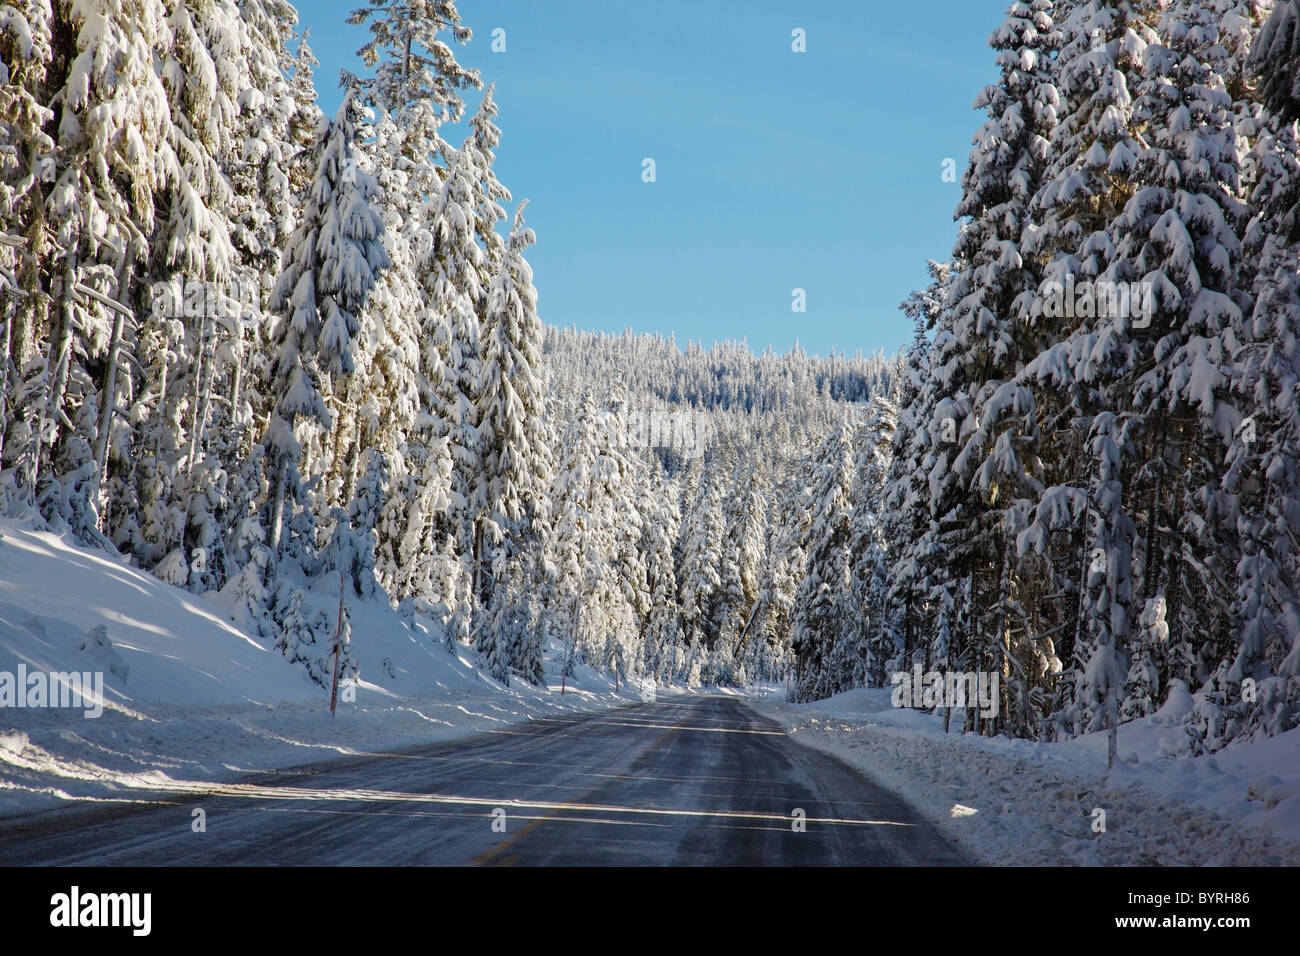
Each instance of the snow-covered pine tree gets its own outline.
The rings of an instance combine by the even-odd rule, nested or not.
[[[1059,95],[1054,82],[1053,57],[1063,38],[1053,19],[1052,0],[1014,0],[1001,27],[988,39],[1001,73],[999,81],[984,88],[974,105],[989,117],[977,132],[962,183],[963,193],[955,215],[966,220],[955,245],[945,320],[963,350],[956,356],[976,392],[987,382],[1001,383],[1013,378],[1023,357],[1033,349],[1034,330],[1026,326],[1039,285],[1032,262],[1027,262],[1020,248],[1024,232],[1030,225],[1030,206],[1052,157],[1051,136],[1057,124]],[[984,442],[991,426],[986,422],[981,429]]]
[[[445,425],[453,462],[450,517],[455,533],[456,547],[474,579],[474,599],[477,606],[483,584],[476,572],[476,530],[485,506],[486,486],[478,418],[481,375],[481,332],[475,307],[483,293],[480,281],[484,253],[474,238],[474,177],[467,154],[452,151],[442,187],[428,202],[422,216],[428,225],[417,261],[424,293],[424,338],[426,381],[433,387],[434,418]]]
[[[1044,468],[1027,527],[1019,533],[1018,548],[1052,582],[1059,582],[1066,611],[1077,600],[1078,614],[1071,620],[1036,622],[1061,635],[1059,655],[1067,661],[1053,709],[1068,732],[1078,732],[1105,705],[1094,699],[1079,702],[1076,693],[1102,690],[1114,702],[1113,655],[1121,654],[1130,627],[1133,538],[1132,493],[1141,486],[1124,467],[1133,450],[1127,416],[1117,419],[1112,410],[1122,406],[1129,375],[1144,347],[1132,323],[1145,301],[1139,290],[1137,305],[1129,301],[1130,283],[1144,278],[1146,268],[1133,275],[1116,246],[1124,240],[1118,223],[1138,186],[1134,182],[1139,158],[1147,148],[1133,94],[1142,82],[1147,53],[1160,40],[1154,29],[1160,3],[1084,0],[1062,21],[1063,42],[1056,69],[1062,102],[1060,120],[1052,134],[1052,158],[1030,210],[1037,222],[1024,236],[1024,249],[1042,264],[1043,284],[1031,314],[1043,346],[1028,362],[1020,378],[1035,387],[1040,432],[1054,437],[1038,454]],[[1123,308],[1106,295],[1107,284],[1126,295]]]
[[[1090,452],[1099,465],[1090,490],[1089,537],[1093,549],[1085,580],[1086,591],[1082,617],[1081,646],[1076,646],[1076,656],[1085,663],[1077,681],[1075,726],[1085,732],[1109,730],[1108,763],[1112,766],[1116,759],[1116,738],[1121,700],[1129,662],[1127,647],[1133,621],[1132,552],[1136,529],[1132,518],[1124,511],[1122,457],[1129,443],[1114,412],[1103,412],[1094,417]]]
[[[891,446],[896,429],[897,411],[886,397],[878,396],[872,400],[867,419],[859,432],[854,464],[854,482],[850,495],[852,510],[849,529],[849,550],[851,558],[852,593],[849,639],[844,642],[849,686],[884,686],[886,661],[893,656],[894,622],[887,619],[887,597],[889,586],[888,556],[891,549],[884,532],[883,505],[885,486],[891,461]]]
[[[560,453],[550,495],[553,509],[553,530],[550,559],[556,582],[553,606],[547,610],[553,633],[561,637],[566,648],[563,669],[565,677],[572,676],[574,663],[584,649],[584,608],[593,589],[593,567],[603,556],[597,549],[600,539],[599,516],[591,495],[591,471],[598,453],[595,403],[589,394],[584,397],[577,414],[566,430],[559,447]]]
[[[754,676],[754,667],[763,657],[755,653],[758,643],[752,637],[752,619],[757,610],[761,573],[768,532],[767,521],[769,494],[758,461],[743,465],[738,461],[733,472],[734,492],[726,501],[726,550],[731,559],[724,564],[722,588],[726,597],[725,616],[720,632],[721,639],[733,658],[733,666],[725,681],[744,687]]]
[[[916,292],[900,306],[914,322],[914,340],[902,357],[897,386],[899,417],[892,444],[891,464],[885,486],[886,539],[896,542],[886,616],[897,624],[893,642],[895,653],[884,662],[884,680],[892,673],[910,666],[908,662],[928,633],[927,604],[929,597],[927,538],[930,528],[928,472],[933,463],[931,445],[934,426],[930,342],[926,333],[938,320],[946,300],[945,288],[950,276],[950,266],[932,261],[927,265],[933,282],[924,290]]]
[[[40,184],[43,170],[51,168],[54,141],[44,128],[54,115],[45,104],[46,79],[53,60],[53,17],[49,5],[41,0],[29,0],[7,6],[8,15],[0,28],[0,227],[5,235],[0,236],[0,322],[4,322],[0,342],[0,513],[19,500],[29,507],[34,501],[41,433],[39,397],[42,393],[44,364],[38,352],[46,321],[44,297],[40,295],[41,269],[37,254],[44,238],[44,197]],[[36,359],[37,374],[24,378],[29,362]]]
[[[1160,683],[1163,670],[1162,663],[1167,648],[1168,628],[1164,620],[1165,604],[1163,597],[1157,596],[1148,600],[1140,618],[1132,647],[1131,662],[1119,710],[1120,720],[1125,721],[1150,715],[1156,710],[1163,695],[1163,689]]]
[[[360,669],[351,649],[351,626],[345,605],[339,632],[339,621],[331,621],[323,609],[312,616],[303,590],[282,582],[275,599],[274,618],[278,631],[274,646],[288,661],[303,665],[309,679],[325,689],[331,688],[335,670],[335,648],[338,648],[338,675],[340,683],[357,677]]]
[[[452,653],[470,638],[473,614],[471,580],[467,565],[456,546],[455,528],[449,519],[452,461],[446,437],[435,442],[423,462],[423,471],[414,486],[419,492],[395,503],[391,494],[390,503],[406,512],[398,516],[405,530],[395,553],[384,552],[397,572],[393,578],[397,594],[407,597],[414,595],[431,602],[442,622],[447,650]]]
[[[561,450],[551,492],[553,519],[548,562],[554,570],[555,586],[554,605],[549,610],[549,632],[565,640],[567,675],[576,660],[626,679],[641,654],[643,622],[650,609],[647,576],[641,546],[643,531],[635,464],[623,451],[626,432],[624,401],[616,391],[599,410],[588,394],[559,446]]]
[[[673,547],[679,533],[680,511],[677,489],[671,479],[667,480],[656,470],[650,472],[650,480],[642,497],[644,523],[641,550],[645,557],[649,598],[649,610],[645,624],[643,643],[642,672],[659,684],[668,684],[681,680],[686,661],[685,639],[682,629]]]
[[[490,584],[489,566],[508,559],[525,545],[535,518],[546,516],[545,490],[549,484],[550,454],[544,424],[544,397],[537,373],[542,326],[536,312],[536,293],[524,252],[536,237],[523,221],[524,202],[517,208],[499,273],[492,279],[483,329],[483,355],[476,415],[485,479],[485,500],[477,535],[480,579]]]
[[[932,652],[939,660],[962,651],[953,642],[968,642],[979,666],[999,670],[1004,688],[1013,683],[1025,694],[1014,659],[1038,653],[1024,628],[1006,613],[1021,575],[1007,552],[1019,515],[1041,485],[1021,464],[1038,459],[1035,392],[1016,376],[1040,348],[1045,330],[1033,322],[1042,270],[1021,248],[1027,231],[1032,230],[1031,203],[1054,156],[1051,143],[1060,99],[1055,83],[1053,56],[1063,42],[1050,0],[1016,1],[1008,10],[1006,20],[990,38],[1001,73],[998,83],[987,86],[975,104],[987,110],[988,119],[976,134],[957,215],[966,218],[954,249],[947,304],[935,330],[932,368],[941,383],[938,400],[953,398],[940,419],[960,448],[936,457],[939,464],[951,457],[951,474],[931,472],[932,513],[942,524],[928,550],[943,559],[933,563],[931,590],[941,610],[940,643]],[[1002,712],[1001,719],[1033,720],[1029,715]],[[962,627],[955,627],[956,615],[963,615]]]
[[[1251,217],[1245,231],[1243,262],[1253,287],[1254,301],[1241,341],[1232,356],[1234,398],[1244,416],[1229,447],[1222,486],[1229,499],[1239,544],[1232,622],[1236,643],[1216,664],[1186,724],[1192,753],[1216,749],[1239,736],[1286,731],[1300,722],[1300,613],[1300,563],[1290,529],[1300,517],[1300,472],[1296,460],[1300,431],[1294,384],[1300,377],[1300,357],[1295,330],[1300,319],[1300,256],[1293,240],[1300,190],[1300,158],[1295,123],[1267,113],[1262,118],[1249,162],[1257,174],[1250,193]]]
[[[843,424],[829,435],[818,452],[819,464],[811,488],[812,519],[807,542],[807,572],[799,587],[791,617],[792,647],[796,663],[794,700],[814,700],[828,697],[844,688],[844,675],[833,666],[837,646],[848,637],[852,618],[849,542],[852,511],[850,496],[854,479],[852,429]]]
[[[358,383],[359,393],[375,405],[377,432],[371,439],[389,457],[394,491],[380,534],[380,577],[396,583],[395,598],[405,598],[412,576],[394,566],[392,556],[429,531],[432,517],[406,510],[405,502],[445,500],[448,488],[425,488],[424,480],[441,474],[438,459],[457,403],[449,401],[446,365],[451,340],[449,302],[434,297],[435,287],[428,281],[429,259],[437,247],[431,200],[441,194],[447,171],[438,162],[447,152],[438,128],[461,117],[464,107],[460,91],[480,85],[477,73],[461,66],[442,35],[464,44],[470,37],[452,0],[380,1],[354,10],[348,22],[366,26],[371,38],[357,53],[373,75],[355,80],[363,98],[379,112],[371,150],[381,188],[387,247],[392,264],[375,291],[374,314],[377,332],[374,357],[365,383]],[[465,250],[440,254],[460,256]]]
[[[186,557],[202,549],[204,570],[190,586],[223,586],[228,570],[218,554],[205,557],[220,535],[202,516],[210,511],[201,498],[211,498],[225,483],[209,481],[218,462],[207,460],[207,434],[219,385],[231,380],[239,354],[229,346],[241,333],[240,317],[230,294],[239,264],[231,236],[234,195],[227,174],[239,157],[238,122],[241,98],[252,84],[248,30],[235,3],[225,0],[209,3],[169,2],[159,68],[169,108],[168,146],[178,162],[177,173],[157,199],[158,218],[149,242],[149,314],[145,326],[146,339],[162,347],[145,352],[150,381],[140,391],[148,397],[132,410],[139,417],[137,441],[153,453],[139,458],[144,472],[134,472],[135,456],[120,461],[121,481],[136,484],[135,493],[156,529],[147,542],[131,541],[114,520],[113,537],[128,544],[147,565],[159,554],[177,549]],[[212,500],[213,508],[229,506]]]
[[[286,268],[278,280],[270,305],[279,316],[273,390],[277,396],[275,411],[263,440],[274,460],[268,511],[271,551],[280,553],[287,497],[297,494],[300,445],[294,431],[300,421],[329,429],[333,420],[321,388],[334,378],[347,376],[353,369],[352,339],[360,330],[363,311],[378,274],[389,264],[382,244],[382,220],[374,202],[376,187],[372,174],[362,165],[356,146],[367,117],[354,88],[347,91],[335,119],[323,126],[318,136],[318,161],[303,219],[292,237]]]
[[[803,547],[811,518],[806,481],[802,472],[786,478],[775,490],[774,501],[775,512],[770,523],[765,560],[760,576],[755,611],[750,626],[757,654],[767,665],[756,675],[762,679],[783,679],[790,662],[790,621],[797,590],[806,566],[806,554]],[[811,469],[811,461],[805,458],[798,470]]]
[[[377,594],[376,563],[376,530],[383,514],[388,481],[386,465],[383,455],[372,449],[365,454],[365,464],[346,511],[336,508],[334,526],[324,558],[323,569],[344,574],[351,584],[353,593],[359,597],[372,598]]]
[[[437,350],[422,339],[422,321],[427,317],[416,267],[418,239],[411,199],[413,171],[401,152],[403,134],[392,120],[384,117],[377,125],[372,148],[384,219],[384,244],[391,264],[372,291],[370,311],[373,320],[368,360],[354,387],[364,406],[368,445],[384,454],[389,464],[390,490],[383,519],[378,527],[377,572],[390,596],[399,601],[423,592],[413,579],[426,576],[401,558],[404,542],[424,536],[432,517],[415,505],[422,502],[444,508],[451,474],[441,475],[438,457],[446,452],[445,423],[438,417],[429,375],[435,383],[442,377]],[[438,487],[427,487],[426,479],[445,482]],[[427,563],[427,552],[418,551],[418,561]]]
[[[607,398],[599,416],[600,450],[594,469],[597,500],[601,503],[602,521],[612,557],[604,571],[598,592],[597,608],[600,612],[593,622],[606,637],[600,659],[602,667],[615,675],[618,682],[627,682],[639,658],[650,597],[645,566],[642,507],[637,493],[645,481],[639,474],[640,463],[625,452],[628,439],[627,402],[625,392],[617,386]]]
[[[683,628],[698,645],[707,656],[718,639],[716,608],[722,595],[722,577],[720,571],[724,562],[725,532],[720,470],[706,462],[693,498],[683,517],[680,528],[678,579]]]
[[[470,131],[462,146],[471,167],[476,171],[475,208],[475,232],[485,251],[483,285],[488,297],[481,302],[480,321],[486,324],[486,311],[490,307],[491,285],[493,277],[500,272],[507,250],[507,245],[496,230],[496,226],[507,218],[502,203],[512,200],[511,194],[497,179],[494,171],[495,151],[500,142],[501,132],[494,122],[498,112],[494,96],[494,85],[489,84],[470,122]]]
[[[266,533],[256,515],[249,515],[240,520],[231,536],[232,551],[236,553],[236,565],[241,569],[229,579],[222,591],[222,596],[232,607],[231,616],[236,625],[252,633],[262,636],[274,636],[274,629],[268,622],[269,603],[272,595],[266,585],[271,565],[271,554],[265,543]]]
[[[1094,546],[1104,551],[1115,575],[1108,606],[1092,630],[1102,644],[1108,632],[1121,642],[1136,608],[1123,607],[1123,579],[1130,573],[1113,562],[1126,560],[1118,527],[1135,522],[1131,601],[1138,607],[1158,595],[1166,599],[1171,640],[1176,647],[1186,634],[1200,634],[1201,651],[1219,658],[1230,639],[1230,614],[1219,582],[1231,576],[1237,548],[1229,501],[1218,493],[1218,473],[1240,413],[1228,403],[1230,382],[1223,370],[1233,344],[1243,338],[1243,310],[1250,302],[1239,281],[1241,205],[1235,196],[1240,167],[1227,87],[1202,56],[1206,49],[1195,31],[1169,30],[1169,24],[1209,23],[1209,16],[1191,1],[1175,3],[1162,27],[1163,42],[1146,47],[1132,118],[1143,132],[1143,142],[1124,172],[1131,195],[1108,230],[1108,265],[1099,278],[1116,283],[1140,283],[1144,308],[1132,317],[1098,313],[1097,336],[1086,365],[1104,371],[1093,379],[1104,385],[1114,375],[1110,404],[1120,412],[1103,447],[1099,428],[1092,447],[1096,461],[1098,448],[1130,460],[1125,477],[1116,466],[1110,480],[1124,482],[1094,504],[1109,530]],[[1139,331],[1149,321],[1150,335]],[[1085,366],[1075,374],[1087,378]]]
[[[1278,0],[1276,7],[1257,35],[1250,54],[1250,64],[1260,75],[1259,97],[1270,110],[1287,122],[1300,120],[1300,0]]]
[[[432,126],[460,119],[463,109],[459,91],[479,85],[477,72],[463,68],[440,35],[447,31],[456,42],[467,43],[473,33],[462,24],[454,0],[376,0],[353,11],[348,20],[350,24],[366,26],[372,38],[357,52],[363,63],[374,70],[374,76],[363,81],[361,88],[368,101],[381,110],[395,114],[418,103],[420,110],[432,110]]]
[[[41,86],[41,101],[58,110],[54,152],[40,158],[44,213],[29,225],[42,236],[32,249],[43,287],[50,290],[45,352],[23,369],[25,407],[18,413],[36,429],[35,470],[45,480],[58,481],[60,462],[69,463],[68,450],[60,449],[62,436],[76,430],[68,403],[68,386],[91,361],[107,354],[120,341],[123,325],[117,307],[133,301],[135,265],[148,251],[141,239],[154,229],[155,199],[180,175],[179,161],[171,147],[171,120],[166,93],[154,64],[164,38],[164,10],[159,0],[136,0],[126,3],[86,3],[56,10],[51,24],[51,62]],[[94,473],[90,482],[75,482],[87,494],[98,496],[100,476]],[[98,446],[98,424],[86,438],[94,451]],[[63,495],[46,495],[46,501],[67,500]]]

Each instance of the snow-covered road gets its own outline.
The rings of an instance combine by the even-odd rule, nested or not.
[[[248,778],[201,793],[163,795],[158,802],[75,815],[63,814],[0,828],[6,863],[99,865],[344,864],[370,865],[759,864],[960,864],[965,859],[907,805],[834,758],[793,742],[779,726],[734,698],[692,696],[598,713],[547,719],[402,753],[353,759],[268,778]]]

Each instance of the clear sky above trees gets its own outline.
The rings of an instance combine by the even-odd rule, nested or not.
[[[942,180],[944,158],[954,158],[959,178],[982,115],[970,110],[975,93],[997,74],[986,40],[1003,17],[1004,0],[915,0],[906,4],[811,2],[792,7],[774,0],[668,0],[650,5],[571,0],[546,4],[519,0],[462,0],[458,8],[475,37],[456,57],[496,84],[503,134],[497,174],[517,198],[532,198],[528,216],[539,238],[531,254],[544,321],[593,329],[674,332],[679,341],[747,338],[752,347],[784,350],[797,339],[809,352],[894,350],[911,338],[911,325],[896,307],[911,290],[927,285],[926,258],[948,258],[960,185]],[[336,108],[338,70],[363,71],[354,54],[367,35],[344,21],[357,0],[321,0],[299,8],[321,66],[317,77],[326,113]],[[807,312],[792,313],[792,291],[805,289]],[[642,181],[645,158],[655,159],[655,183]],[[795,28],[805,31],[806,53],[793,52]],[[504,29],[505,52],[493,53],[493,30]]]

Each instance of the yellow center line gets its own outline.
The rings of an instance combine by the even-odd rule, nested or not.
[[[541,825],[549,817],[559,812],[558,808],[545,816],[536,818],[512,836],[495,845],[471,861],[473,865],[486,865],[495,857],[507,849],[524,836]],[[511,859],[518,859],[517,854]],[[509,865],[507,861],[504,865]]]

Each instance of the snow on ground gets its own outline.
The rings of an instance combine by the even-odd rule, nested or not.
[[[0,706],[0,818],[80,801],[140,799],[152,793],[200,788],[203,781],[227,780],[241,773],[271,771],[327,759],[399,749],[556,714],[595,710],[641,701],[640,688],[623,686],[617,694],[609,680],[582,666],[561,696],[559,674],[565,648],[555,643],[546,650],[547,688],[503,687],[478,669],[479,656],[465,647],[452,655],[421,621],[410,627],[385,603],[349,600],[353,652],[362,666],[354,701],[342,701],[334,718],[328,713],[329,692],[311,681],[301,665],[287,663],[265,638],[254,638],[231,624],[220,602],[173,587],[113,556],[78,547],[54,535],[0,521],[0,673],[103,672],[103,715],[89,718],[85,709]],[[337,612],[338,592],[311,595],[313,604]],[[86,638],[98,627],[104,627],[109,647]]]
[[[941,716],[891,706],[891,688],[853,690],[813,704],[788,704],[766,693],[755,707],[784,725],[797,741],[831,753],[902,796],[978,860],[994,865],[1300,865],[1300,729],[1266,740],[1234,745],[1217,754],[1194,758],[1164,757],[1190,699],[1175,693],[1159,714],[1121,726],[1118,737],[1122,766],[1106,771],[1106,734],[1091,734],[1059,745],[943,732]],[[1094,832],[1098,808],[1105,811],[1105,832]]]
[[[221,603],[172,587],[112,556],[74,546],[55,536],[0,522],[0,672],[100,671],[104,674],[105,711],[93,719],[80,709],[0,707],[0,817],[80,802],[138,800],[248,773],[269,772],[322,760],[405,748],[550,715],[610,707],[641,700],[637,686],[615,692],[607,680],[582,667],[564,697],[558,693],[562,645],[547,648],[548,688],[502,687],[479,672],[477,655],[463,648],[450,655],[422,621],[410,627],[386,604],[349,600],[353,648],[362,668],[355,701],[343,701],[335,718],[328,715],[328,693],[268,645],[233,626]],[[796,740],[834,753],[907,799],[977,859],[1004,864],[1300,864],[1300,731],[1229,748],[1215,756],[1170,759],[1190,697],[1176,690],[1160,714],[1122,726],[1118,739],[1123,766],[1107,774],[1104,733],[1054,745],[943,732],[941,717],[891,706],[889,689],[852,691],[815,704],[787,705],[779,684],[751,690],[754,705],[790,728]],[[337,611],[337,593],[313,594],[313,605]],[[1106,811],[1106,832],[1093,833],[1097,807]]]

